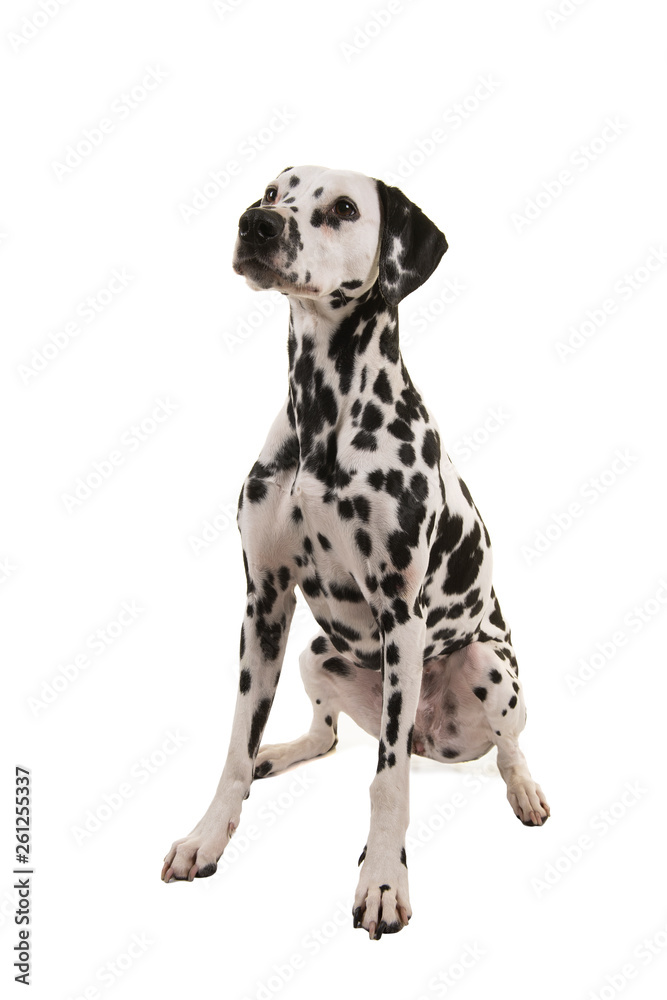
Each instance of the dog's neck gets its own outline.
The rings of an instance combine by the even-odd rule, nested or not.
[[[338,306],[313,300],[290,297],[289,368],[289,415],[299,443],[300,463],[325,481],[336,477],[342,459],[337,444],[344,429],[350,438],[350,425],[362,435],[372,435],[377,415],[373,409],[400,400],[405,390],[415,391],[400,355],[398,336],[398,309],[386,303],[376,283],[354,298],[342,297]]]

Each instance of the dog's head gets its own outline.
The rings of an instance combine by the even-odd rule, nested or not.
[[[356,172],[308,166],[287,168],[267,185],[263,196],[241,215],[233,260],[234,271],[244,276],[252,289],[276,289],[291,296],[339,303],[366,291],[378,281],[382,296],[393,306],[429,278],[448,246],[443,233],[398,189]]]

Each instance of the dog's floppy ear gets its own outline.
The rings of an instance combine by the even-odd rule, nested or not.
[[[378,193],[382,210],[382,225],[379,267],[379,284],[383,297],[390,305],[395,306],[406,296],[424,283],[436,268],[448,246],[444,234],[426,217],[422,211],[397,188],[376,179]]]

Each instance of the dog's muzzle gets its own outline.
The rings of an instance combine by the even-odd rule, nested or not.
[[[282,216],[270,210],[257,208],[246,211],[240,216],[238,230],[240,240],[249,247],[259,248],[264,246],[281,235],[284,229],[285,222]]]

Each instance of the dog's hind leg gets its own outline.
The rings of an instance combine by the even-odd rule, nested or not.
[[[527,826],[542,826],[550,816],[550,808],[540,786],[533,780],[518,742],[519,735],[525,726],[526,712],[522,687],[519,683],[514,655],[508,642],[490,640],[473,642],[450,656],[450,664],[453,671],[460,671],[463,682],[470,688],[485,716],[489,727],[489,737],[497,747],[497,762],[499,770],[507,786],[507,797],[517,817]]]
[[[324,633],[320,632],[302,653],[299,660],[301,674],[305,689],[312,702],[313,716],[310,730],[298,739],[287,743],[262,745],[256,760],[254,777],[259,778],[280,773],[294,764],[325,755],[337,745],[337,719],[342,706],[339,692],[340,682],[348,683],[358,669],[334,650]]]

